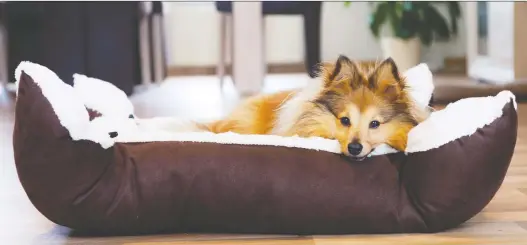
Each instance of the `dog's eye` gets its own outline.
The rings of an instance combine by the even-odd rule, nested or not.
[[[351,122],[350,124],[350,119],[347,117],[344,117],[340,118],[340,121],[342,125],[346,126],[350,126]]]
[[[380,122],[376,120],[374,120],[370,122],[369,127],[373,129],[378,128],[380,126]]]

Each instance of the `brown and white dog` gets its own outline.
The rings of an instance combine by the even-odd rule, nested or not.
[[[408,132],[419,123],[428,117],[430,111],[416,107],[409,95],[408,88],[403,77],[401,77],[394,61],[390,58],[374,65],[364,65],[358,64],[341,55],[336,62],[322,64],[319,79],[302,90],[284,91],[272,94],[255,96],[246,100],[224,119],[205,124],[199,124],[200,129],[217,133],[232,132],[242,134],[273,134],[271,135],[310,137],[314,136],[338,140],[343,154],[357,160],[362,160],[378,146],[384,143],[400,151],[405,151]]]

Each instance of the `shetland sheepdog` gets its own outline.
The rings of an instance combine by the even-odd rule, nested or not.
[[[338,140],[343,154],[355,160],[362,160],[378,146],[385,143],[400,151],[405,151],[409,131],[419,123],[428,117],[430,111],[416,107],[409,95],[409,90],[404,78],[400,74],[394,61],[390,58],[373,65],[359,64],[342,55],[334,62],[321,64],[318,78],[311,84],[300,90],[284,91],[271,94],[258,95],[247,99],[225,118],[211,123],[198,125],[200,129],[216,133],[232,132],[242,134],[267,134],[285,136],[314,137],[314,136]]]

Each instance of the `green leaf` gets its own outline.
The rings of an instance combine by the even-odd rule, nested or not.
[[[450,18],[451,30],[454,35],[457,35],[458,31],[458,27],[457,22],[458,20],[461,16],[461,11],[460,7],[459,2],[447,2],[448,6],[449,16]]]
[[[440,39],[449,39],[450,37],[450,31],[446,22],[446,20],[437,10],[437,9],[432,6],[430,6],[424,9],[425,13],[425,19],[427,24],[432,30],[435,36]]]
[[[412,38],[416,36],[417,35],[421,25],[420,24],[419,14],[414,11],[410,11],[404,10],[402,16],[401,15],[400,30],[401,38],[406,39]]]
[[[375,37],[379,37],[379,34],[381,26],[383,25],[387,18],[389,7],[389,5],[385,3],[381,3],[377,5],[376,9],[370,16],[370,29]]]
[[[352,2],[350,1],[344,1],[344,5],[345,7],[349,7],[350,6]]]
[[[392,29],[393,35],[397,37],[399,37],[401,36],[400,31],[400,18],[397,13],[397,9],[394,7],[397,6],[393,3],[395,2],[389,2],[390,6],[387,11],[388,13],[388,20]]]
[[[404,3],[402,2],[389,2],[393,4],[396,11],[394,12],[396,13],[398,18],[401,18],[404,10]]]
[[[460,2],[451,1],[453,2],[447,2],[449,11],[452,16],[456,18],[462,17],[461,16],[461,9],[459,3]]]
[[[421,41],[424,45],[429,46],[431,44],[432,38],[432,33],[431,29],[424,27],[425,28],[421,28],[419,32],[419,37]]]
[[[404,39],[412,38],[416,36],[420,38],[423,44],[430,45],[434,39],[449,39],[452,34],[458,33],[458,20],[461,15],[461,9],[458,2],[446,2],[408,1],[399,2],[389,1],[377,1],[369,3],[375,6],[369,17],[369,27],[375,37],[379,37],[381,27],[387,24],[391,29],[393,36]],[[450,21],[446,21],[447,17],[441,15],[435,6],[437,3],[444,4],[448,7],[448,17]]]

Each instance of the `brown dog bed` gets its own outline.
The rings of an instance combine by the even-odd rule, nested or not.
[[[486,206],[500,187],[510,162],[516,142],[517,120],[514,97],[505,91],[495,97],[476,98],[465,103],[455,103],[444,110],[463,112],[453,124],[437,124],[437,119],[447,114],[436,112],[426,126],[412,132],[414,139],[436,141],[431,149],[415,148],[404,153],[373,156],[361,162],[354,162],[328,151],[269,145],[228,144],[184,141],[167,141],[140,143],[116,143],[107,149],[92,141],[76,137],[79,132],[71,131],[88,119],[88,113],[64,113],[81,108],[64,83],[59,83],[55,75],[41,68],[19,69],[15,127],[13,139],[16,166],[20,180],[30,200],[40,212],[53,222],[81,231],[111,234],[137,234],[171,232],[322,234],[436,232],[454,227],[471,218]],[[459,132],[461,136],[453,140],[439,137],[478,120],[480,114],[486,115],[473,131]],[[427,137],[414,137],[420,133]],[[469,108],[476,103],[479,108]]]

